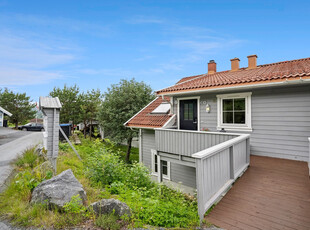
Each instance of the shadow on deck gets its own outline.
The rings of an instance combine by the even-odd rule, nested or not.
[[[206,218],[208,222],[225,229],[245,229],[249,230],[254,229],[291,229],[310,229],[310,183],[307,163],[303,162],[256,156],[251,156],[250,167],[245,173],[234,185],[224,198],[220,201]]]

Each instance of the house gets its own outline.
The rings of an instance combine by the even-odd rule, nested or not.
[[[2,126],[6,127],[7,125],[6,120],[4,120],[4,115],[12,116],[12,114],[0,106],[0,127],[4,127]]]
[[[250,154],[255,155],[309,162],[310,112],[310,58],[301,59],[261,65],[257,65],[257,55],[249,55],[248,60],[248,67],[240,68],[238,58],[231,59],[231,70],[217,72],[216,63],[212,59],[208,64],[208,73],[183,78],[174,85],[156,92],[157,98],[149,104],[123,125],[139,129],[140,147],[140,161],[144,163],[160,181],[170,181],[170,183],[180,183],[185,187],[197,189],[199,214],[202,219],[204,213],[221,195],[247,168],[249,164]]]

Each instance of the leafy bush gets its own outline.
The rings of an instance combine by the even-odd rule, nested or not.
[[[133,211],[133,220],[137,226],[137,224],[146,224],[154,226],[169,227],[190,227],[199,225],[199,220],[197,212],[197,203],[195,199],[189,199],[183,194],[170,189],[163,185],[158,185],[151,180],[149,170],[143,165],[139,163],[134,163],[131,165],[126,164],[121,160],[119,156],[109,149],[99,149],[97,152],[90,155],[84,163],[87,164],[88,174],[87,174],[94,183],[98,183],[105,187],[112,194],[117,194],[121,200],[128,204]]]
[[[90,217],[92,213],[88,211],[86,207],[82,204],[82,200],[78,194],[71,198],[71,201],[65,204],[63,208],[64,208],[64,213],[58,217],[58,221],[56,225],[54,225],[58,228],[63,228],[63,226],[67,226],[76,225],[81,223],[86,219]]]

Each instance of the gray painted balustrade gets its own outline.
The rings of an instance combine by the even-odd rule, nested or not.
[[[231,134],[216,132],[194,131],[183,130],[167,129],[155,129],[155,135],[156,147],[158,151],[167,153],[171,153],[186,156],[190,156],[195,153],[226,141],[238,136],[238,134]]]
[[[155,139],[157,151],[165,160],[169,160],[170,153],[170,161],[185,164],[183,160],[178,161],[173,159],[178,155],[182,158],[179,159],[187,158],[187,161],[194,160],[193,166],[196,168],[196,179],[198,202],[198,209],[200,220],[203,220],[204,214],[210,207],[218,201],[222,194],[226,192],[238,177],[246,170],[249,165],[250,153],[250,134],[244,134],[219,133],[213,132],[202,132],[182,130],[164,129],[155,129]],[[162,181],[161,171],[157,180]],[[159,160],[159,168],[161,163]]]

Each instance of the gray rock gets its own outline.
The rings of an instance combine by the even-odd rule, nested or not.
[[[128,215],[126,216],[131,217],[131,211],[127,204],[115,199],[102,199],[102,200],[91,204],[90,206],[97,215],[102,214],[111,214],[113,213],[119,216]]]
[[[79,182],[75,177],[71,169],[67,169],[69,170],[64,171],[58,175],[48,180],[44,181],[35,188],[32,195],[31,203],[44,203],[48,204],[49,208],[57,208],[62,209],[65,204],[71,201],[71,198],[76,195],[79,195],[82,201],[81,202],[85,205],[87,200],[86,193],[82,186]]]

